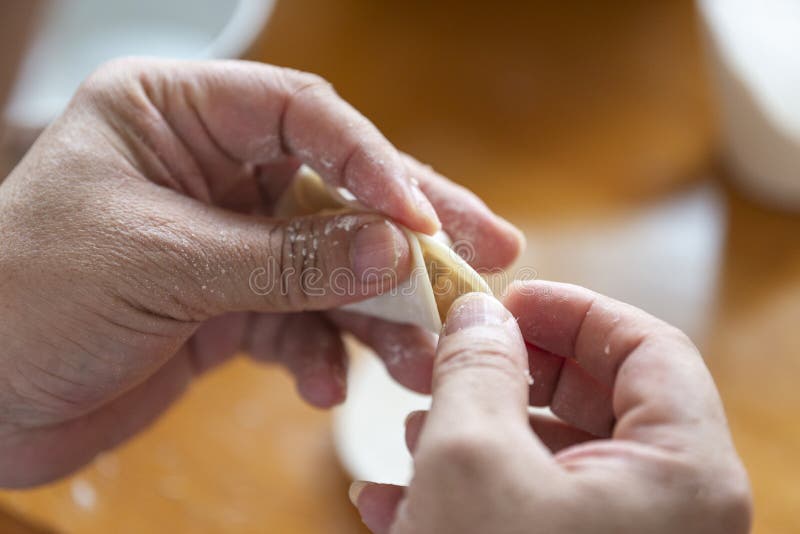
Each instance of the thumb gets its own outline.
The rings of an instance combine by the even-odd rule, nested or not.
[[[435,428],[441,424],[443,429],[458,421],[470,421],[482,424],[485,419],[506,423],[527,424],[528,383],[526,376],[528,369],[527,353],[515,319],[494,297],[480,293],[469,293],[456,300],[449,311],[437,351],[433,375],[433,404],[426,427]]]
[[[538,458],[546,458],[546,449],[532,435],[528,422],[529,379],[527,354],[522,337],[514,317],[494,297],[480,293],[471,293],[458,298],[450,309],[438,347],[433,371],[432,404],[414,454],[420,467],[423,457],[450,458],[454,454],[481,461],[481,452],[497,446],[507,450],[509,435],[528,436]]]
[[[173,197],[169,210],[160,209],[158,218],[146,218],[158,222],[142,228],[139,216],[136,249],[145,265],[147,298],[158,313],[185,320],[202,320],[231,311],[284,312],[329,309],[377,295],[389,290],[408,277],[411,267],[408,241],[402,230],[377,214],[333,214],[278,220],[235,213],[200,203],[165,190],[160,190]],[[169,212],[169,221],[165,221],[164,212]],[[153,286],[164,291],[151,291]]]

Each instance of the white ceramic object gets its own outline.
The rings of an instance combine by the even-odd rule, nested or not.
[[[411,458],[406,448],[404,437],[405,430],[404,421],[410,411],[430,409],[430,397],[415,393],[399,385],[388,374],[383,364],[379,359],[363,348],[351,364],[348,380],[348,401],[334,412],[333,425],[334,441],[338,455],[345,469],[353,479],[395,484],[407,484],[413,472]]]
[[[711,59],[720,97],[723,126],[728,157],[733,166],[735,178],[745,190],[766,202],[786,208],[800,210],[800,0],[697,0],[707,31]]]
[[[136,55],[191,59],[238,58],[254,40],[265,25],[276,0],[51,0],[43,15],[39,32],[23,65],[13,94],[6,110],[6,119],[15,126],[35,129],[46,125],[62,111],[82,80],[103,62],[119,56]]]

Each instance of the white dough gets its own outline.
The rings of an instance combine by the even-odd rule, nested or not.
[[[345,306],[341,309],[356,312],[395,322],[415,324],[433,332],[437,333],[442,329],[442,325],[430,278],[427,273],[419,241],[413,232],[407,231],[413,268],[411,277],[390,293]]]
[[[443,232],[433,237],[405,229],[409,243],[412,265],[412,274],[408,279],[386,294],[344,306],[342,309],[361,313],[395,322],[414,324],[437,334],[441,331],[443,318],[452,302],[460,295],[468,292],[479,291],[491,294],[491,290],[485,280],[449,247],[449,239]],[[306,166],[301,166],[292,184],[276,204],[275,216],[286,217],[325,212],[343,212],[366,211],[349,191],[327,187],[318,175]]]
[[[719,91],[727,154],[736,171],[733,176],[746,191],[767,202],[792,209],[800,209],[800,0],[698,0],[707,31],[713,68]]]

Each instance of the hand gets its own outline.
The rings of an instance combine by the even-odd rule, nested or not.
[[[415,475],[409,487],[355,483],[350,494],[372,532],[393,534],[630,533],[732,534],[749,532],[750,498],[748,479],[731,441],[720,400],[700,354],[683,333],[637,309],[576,286],[543,282],[514,284],[504,302],[510,313],[495,300],[476,294],[464,296],[453,305],[439,344],[434,371],[433,402],[430,413],[416,412],[407,421],[406,437],[415,461]],[[547,406],[560,418],[529,416],[528,404]],[[526,374],[529,365],[535,382],[529,387]]]
[[[83,85],[66,111],[44,134],[0,188],[0,340],[0,486],[25,486],[49,480],[73,470],[143,428],[181,394],[194,375],[243,350],[260,360],[283,362],[295,375],[301,395],[317,406],[330,406],[345,398],[345,355],[338,328],[347,326],[385,357],[390,371],[403,383],[422,391],[429,388],[434,346],[431,336],[416,329],[337,312],[335,318],[320,312],[384,291],[409,274],[408,245],[403,234],[384,216],[421,232],[435,232],[441,222],[455,239],[470,239],[477,244],[476,266],[501,266],[513,260],[522,244],[518,232],[467,192],[399,152],[373,126],[316,76],[256,63],[122,60],[106,65]],[[330,184],[346,187],[373,212],[352,216],[326,215],[285,220],[270,219],[272,206],[301,162],[312,166]],[[344,269],[354,275],[355,288],[345,296],[331,290],[328,274]],[[359,273],[371,267],[387,267],[395,276],[362,284]],[[320,276],[303,277],[315,267]]]

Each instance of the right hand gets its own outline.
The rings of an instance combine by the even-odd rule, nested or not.
[[[751,499],[747,476],[733,446],[718,393],[698,351],[683,333],[637,309],[576,286],[536,281],[512,286],[504,305],[479,293],[464,296],[451,307],[434,366],[433,404],[430,413],[416,412],[407,419],[407,440],[414,457],[415,475],[409,487],[355,483],[350,493],[366,524],[377,534],[517,534],[528,533],[565,534],[744,534],[750,529]],[[561,421],[528,414],[528,404],[549,405]],[[535,383],[530,388],[525,374],[530,365]]]

